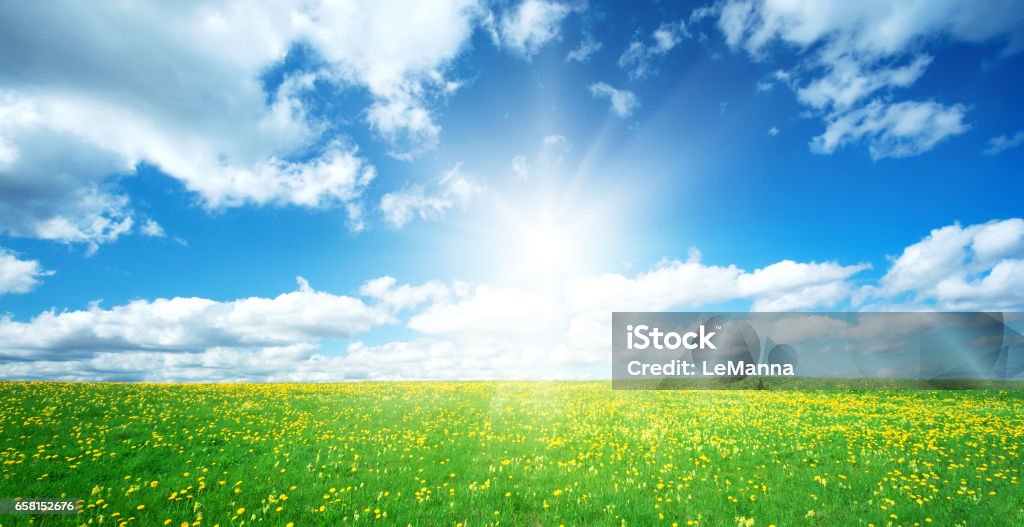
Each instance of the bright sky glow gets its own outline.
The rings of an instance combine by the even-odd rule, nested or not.
[[[1024,310],[1024,104],[1024,11],[1012,2],[776,2],[731,0],[667,5],[603,2],[445,0],[422,5],[404,0],[270,3],[244,0],[193,5],[109,2],[9,2],[0,7],[0,378],[176,381],[461,378],[607,377],[611,310]]]

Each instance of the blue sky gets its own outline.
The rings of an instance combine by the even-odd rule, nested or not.
[[[261,5],[236,2],[176,6],[13,4],[0,7],[0,310],[0,377],[131,380],[338,380],[368,378],[494,378],[608,376],[611,310],[870,310],[913,309],[1020,310],[1024,303],[1024,226],[1021,207],[1024,142],[1024,15],[1015,2],[694,2],[687,5],[452,1],[420,5],[399,2]]]

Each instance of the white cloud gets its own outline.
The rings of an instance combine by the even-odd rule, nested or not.
[[[525,182],[529,179],[530,169],[528,162],[525,156],[521,155],[517,155],[512,160],[512,164],[511,166],[513,173],[518,181]]]
[[[736,297],[736,279],[744,272],[734,266],[706,266],[700,263],[698,255],[685,262],[675,261],[665,262],[654,270],[629,277],[614,273],[606,273],[597,277],[572,279],[566,286],[566,295],[570,306],[579,311],[600,311],[609,313],[613,311],[661,311],[673,306],[683,308],[726,301]]]
[[[890,56],[904,51],[918,39],[948,34],[956,39],[971,42],[983,42],[995,38],[1005,38],[1009,50],[1019,49],[1024,42],[1024,16],[1012,0],[973,1],[969,0],[915,0],[900,3],[867,1],[854,3],[835,0],[808,2],[793,2],[732,0],[722,6],[718,23],[730,45],[742,47],[754,55],[761,54],[775,39],[799,48],[807,48],[826,39],[832,44],[865,56]]]
[[[587,35],[576,48],[568,53],[565,60],[568,62],[574,61],[582,63],[588,62],[591,56],[602,48],[602,43],[598,42],[592,36]]]
[[[1022,144],[1024,144],[1024,131],[1019,131],[1010,137],[1003,135],[989,139],[988,146],[984,152],[985,154],[992,155],[998,154],[1006,150],[1018,147]]]
[[[572,144],[564,135],[558,134],[546,135],[542,140],[540,149],[535,154],[536,163],[532,165],[525,155],[517,155],[512,160],[511,169],[517,181],[522,182],[528,181],[534,171],[543,175],[546,171],[555,169],[561,165],[565,157],[572,149]]]
[[[629,73],[631,79],[642,79],[653,73],[653,61],[658,57],[667,53],[677,46],[684,38],[689,36],[685,22],[678,21],[669,23],[664,23],[652,33],[649,44],[636,40],[632,41],[618,60],[618,65]]]
[[[543,137],[542,146],[538,158],[541,163],[550,166],[557,166],[561,164],[565,156],[572,148],[571,142],[564,136],[559,134],[554,134]]]
[[[834,306],[848,298],[853,288],[848,279],[868,267],[864,265],[844,266],[833,263],[802,263],[784,261],[750,272],[731,266],[710,266],[699,263],[699,253],[693,250],[688,262],[668,261],[649,272],[628,276],[609,273],[595,277],[577,277],[568,279],[563,290],[536,291],[520,287],[479,284],[461,298],[440,298],[409,319],[408,328],[453,343],[457,349],[480,359],[478,364],[492,368],[506,359],[514,359],[505,367],[506,375],[536,377],[556,372],[563,376],[587,366],[604,364],[609,354],[610,316],[611,311],[686,309],[735,300],[753,300],[753,309],[797,310]]]
[[[27,322],[17,322],[7,317],[0,319],[0,357],[19,359],[46,359],[91,357],[100,352],[153,351],[191,352],[225,348],[247,349],[311,344],[325,338],[343,338],[367,331],[373,326],[393,321],[386,312],[366,305],[359,299],[316,291],[299,277],[299,290],[272,298],[253,297],[224,302],[192,297],[135,301],[108,309],[93,305],[83,311],[43,312]]]
[[[638,98],[631,91],[617,89],[603,82],[599,82],[591,85],[589,89],[594,98],[604,98],[609,100],[613,112],[621,118],[628,118],[640,105]]]
[[[552,301],[536,293],[512,287],[499,288],[486,285],[478,285],[468,297],[454,302],[443,301],[430,305],[427,309],[411,318],[408,323],[409,327],[422,333],[448,335],[482,335],[498,333],[519,334],[536,332],[549,327],[557,311]]]
[[[435,122],[430,106],[432,98],[448,96],[455,85],[444,76],[449,64],[466,46],[476,24],[482,19],[482,7],[474,0],[446,0],[428,5],[400,0],[367,3],[349,2],[316,3],[305,9],[297,8],[280,22],[293,26],[296,41],[308,41],[332,66],[331,75],[342,83],[353,82],[366,87],[375,100],[367,110],[367,118],[372,128],[392,144],[391,155],[407,160],[435,146],[441,129]]]
[[[498,23],[497,32],[500,44],[527,59],[531,58],[550,42],[560,38],[560,27],[563,19],[577,8],[568,4],[541,0],[523,0],[518,6],[503,13]]]
[[[1024,306],[1024,219],[1015,218],[964,227],[956,224],[936,229],[919,242],[909,246],[894,261],[887,273],[882,277],[878,288],[870,290],[872,297],[885,300],[909,294],[916,303],[935,306],[945,310],[1015,310]]]
[[[253,382],[285,380],[301,367],[307,374],[323,361],[309,351],[316,346],[301,343],[301,345],[258,348],[251,350],[228,348],[213,348],[199,352],[187,353],[156,351],[100,351],[90,355],[19,362],[15,361],[0,363],[0,377],[11,379],[38,379],[72,381],[157,382]]]
[[[441,218],[449,208],[453,207],[453,202],[445,196],[440,194],[434,195],[428,194],[422,186],[415,185],[397,192],[388,193],[381,197],[380,208],[386,221],[394,228],[400,228],[418,217],[424,220],[433,220]]]
[[[967,258],[967,249],[974,232],[966,231],[959,225],[952,225],[934,230],[921,241],[906,247],[901,255],[894,260],[890,268],[880,281],[883,294],[892,295],[911,291],[928,289],[938,283],[942,278],[959,269]]]
[[[557,349],[548,349],[538,346],[515,344],[499,341],[463,340],[459,341],[422,339],[421,340],[392,342],[374,346],[357,343],[350,347],[345,357],[321,362],[313,372],[325,372],[318,380],[338,379],[336,371],[344,371],[348,378],[386,379],[390,380],[411,379],[450,380],[502,380],[516,379],[573,378],[572,370]],[[300,367],[302,374],[313,368]]]
[[[166,236],[165,231],[161,225],[154,220],[149,219],[140,227],[140,231],[143,235],[153,237],[162,237]]]
[[[799,263],[787,260],[749,272],[732,265],[724,267],[700,263],[700,254],[694,251],[686,262],[675,260],[665,262],[652,271],[631,277],[608,273],[596,278],[575,279],[569,282],[566,290],[569,303],[577,310],[618,311],[659,311],[671,308],[693,308],[711,304],[746,299],[754,300],[753,310],[794,310],[834,306],[848,297],[852,289],[847,279],[869,267],[865,264],[845,266],[832,262],[820,263]]]
[[[372,100],[364,114],[370,127],[391,144],[392,154],[407,158],[435,145],[440,131],[430,106],[451,92],[455,83],[445,78],[448,65],[462,51],[483,11],[474,0],[454,0],[425,4],[390,0],[378,2],[217,2],[173,7],[112,2],[93,3],[87,10],[72,2],[6,4],[0,46],[4,67],[0,72],[0,223],[7,234],[90,244],[108,243],[130,230],[133,212],[111,176],[132,174],[139,163],[152,164],[193,191],[207,208],[221,208],[248,204],[354,208],[375,171],[354,145],[323,137],[329,127],[310,111],[306,96],[320,83],[365,89]],[[302,43],[324,60],[321,70],[290,73],[267,93],[259,78],[282,60],[291,46]]]
[[[972,279],[961,276],[952,276],[939,283],[935,289],[935,297],[946,310],[1010,310],[1019,309],[1024,303],[1024,296],[1020,293],[1024,288],[1024,259],[1000,261],[985,274]]]
[[[133,222],[126,197],[100,187],[100,181],[108,174],[128,171],[130,167],[112,154],[100,151],[71,135],[50,133],[42,116],[32,102],[0,88],[0,144],[4,145],[4,158],[0,164],[0,233],[71,242],[85,242],[94,250],[97,244],[113,240],[130,230]]]
[[[16,161],[19,156],[19,149],[3,137],[0,137],[0,169],[6,169]],[[7,108],[0,109],[5,114],[7,113]],[[5,120],[8,116],[4,115]]]
[[[847,109],[876,91],[891,87],[906,87],[912,85],[932,62],[933,58],[927,55],[921,55],[905,65],[896,67],[881,67],[864,64],[847,56],[838,57],[827,64],[825,76],[815,80],[797,91],[797,96],[800,101],[816,109],[831,109],[841,111]]]
[[[695,248],[685,261],[667,260],[643,273],[567,277],[563,287],[536,289],[537,284],[400,283],[389,275],[365,282],[358,293],[371,301],[314,291],[301,279],[299,290],[272,298],[250,298],[224,302],[198,298],[140,300],[106,310],[94,305],[87,310],[43,313],[24,323],[0,318],[0,356],[19,360],[0,361],[0,378],[57,378],[75,380],[225,381],[317,381],[367,379],[574,378],[583,375],[606,376],[611,311],[702,309],[721,303],[747,302],[752,310],[790,311],[856,306],[866,309],[1020,310],[1024,303],[1024,219],[1017,218],[967,226],[953,225],[934,230],[919,242],[909,245],[876,284],[855,290],[855,280],[869,265],[784,260],[749,271],[733,265],[705,265]],[[411,310],[404,324],[417,335],[410,339],[368,345],[356,341],[341,355],[320,347],[323,340],[346,339],[382,324],[397,323],[404,310]],[[808,318],[806,327],[793,328],[797,333],[834,331]],[[868,302],[847,304],[855,295]]]
[[[752,311],[784,311],[808,309],[819,307],[833,307],[849,297],[853,290],[848,280],[853,276],[871,267],[866,264],[843,266],[833,262],[819,263],[815,262],[799,263],[789,260],[785,260],[748,273],[743,274],[737,277],[737,289],[739,296],[753,298]]]
[[[773,137],[777,136],[780,132],[780,131],[777,127],[773,126],[768,130],[768,134]]]
[[[100,352],[91,357],[66,360],[44,360],[29,362],[0,362],[0,379],[56,379],[68,381],[188,382],[328,382],[370,380],[459,380],[534,379],[543,378],[562,379],[578,377],[563,353],[553,353],[536,346],[518,347],[497,342],[477,343],[456,343],[445,340],[392,341],[381,345],[350,344],[344,355],[327,354],[310,345],[275,346],[253,349],[215,348],[193,353],[177,353],[154,351]]]
[[[787,84],[794,88],[800,101],[821,115],[828,129],[811,143],[817,152],[830,153],[843,144],[866,141],[875,159],[920,154],[934,147],[941,139],[964,132],[964,106],[921,101],[908,101],[882,105],[878,99],[865,103],[874,93],[888,98],[889,92],[914,85],[933,60],[931,56],[919,52],[925,43],[950,39],[971,42],[999,41],[1004,44],[1004,53],[1015,53],[1024,46],[1024,13],[1012,0],[914,0],[907,2],[846,2],[839,0],[811,2],[782,2],[766,0],[729,0],[717,7],[719,27],[731,47],[745,49],[755,60],[765,59],[775,43],[782,43],[803,57]]]
[[[846,113],[832,119],[824,133],[811,140],[811,147],[814,152],[830,154],[837,148],[849,143],[859,141],[867,141],[871,155],[875,160],[889,157],[903,157],[916,155],[929,150],[946,138],[962,134],[970,128],[964,121],[966,109],[963,105],[945,106],[939,103],[909,101],[889,104],[876,100],[860,108]]]
[[[570,147],[570,143],[566,137],[560,134],[553,134],[544,137],[542,141],[542,147],[545,149],[554,149],[563,151],[567,151]]]
[[[12,293],[26,293],[35,289],[39,284],[42,277],[53,275],[53,271],[44,270],[39,262],[35,260],[21,260],[17,256],[4,248],[0,248],[0,295]]]
[[[380,208],[386,221],[394,228],[400,228],[417,217],[424,220],[434,220],[443,217],[448,210],[456,207],[465,208],[483,193],[483,189],[472,176],[464,174],[461,169],[461,164],[458,164],[442,176],[432,188],[428,190],[421,185],[413,185],[400,191],[385,194],[380,200]]]
[[[435,124],[429,111],[416,102],[404,97],[397,97],[390,100],[376,102],[368,110],[367,114],[371,127],[395,147],[390,151],[394,157],[408,161],[428,150],[433,149],[438,142],[441,130],[439,125]]]
[[[360,289],[360,295],[378,300],[386,307],[393,310],[400,310],[415,307],[429,301],[439,301],[449,298],[451,294],[450,289],[439,281],[430,281],[417,286],[406,284],[396,286],[397,280],[390,276],[384,276],[366,282]]]

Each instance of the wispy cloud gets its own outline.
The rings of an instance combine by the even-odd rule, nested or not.
[[[530,169],[529,164],[525,156],[521,155],[517,155],[512,160],[511,166],[513,173],[518,181],[523,182],[527,181],[530,176]]]
[[[1018,131],[1012,136],[1001,135],[990,139],[984,153],[988,155],[995,155],[1007,150],[1018,147],[1024,143],[1024,131]]]
[[[892,101],[892,94],[914,85],[932,63],[933,56],[919,52],[921,42],[946,38],[973,43],[1004,38],[1004,53],[1014,53],[1023,48],[1024,34],[1020,30],[1019,10],[1007,3],[989,4],[958,0],[937,4],[925,3],[900,4],[863,2],[855,5],[833,0],[812,4],[732,0],[716,5],[717,25],[732,48],[745,50],[754,60],[766,60],[778,42],[797,52],[801,60],[787,74],[786,83],[796,91],[798,100],[820,116],[828,129],[810,143],[814,152],[830,153],[843,144],[866,142],[874,159],[918,155],[932,149],[944,139],[961,134],[969,127],[965,121],[967,106],[926,100]],[[760,81],[759,91],[771,89],[771,81]]]
[[[683,39],[689,35],[684,21],[665,22],[652,33],[648,42],[637,40],[632,41],[618,60],[618,65],[629,73],[630,79],[640,79],[646,77],[654,72],[654,61],[659,57],[667,53],[677,46]]]
[[[839,147],[850,142],[867,141],[872,158],[901,157],[916,155],[931,149],[942,140],[966,132],[970,126],[964,122],[966,108],[962,105],[946,106],[932,102],[917,102],[911,101],[888,104],[881,101],[874,101],[861,108],[842,114],[831,121],[823,134],[814,138],[810,144],[814,152],[829,154]]]
[[[597,41],[592,36],[588,35],[582,39],[578,46],[567,54],[566,61],[574,61],[584,63],[588,61],[592,55],[602,48],[602,43]]]
[[[604,82],[600,82],[590,85],[589,90],[594,98],[602,98],[607,99],[610,103],[612,111],[621,118],[628,118],[640,105],[639,100],[633,92],[623,89],[617,89]]]
[[[380,209],[387,223],[395,228],[401,228],[415,218],[426,220],[440,219],[449,210],[456,207],[465,208],[481,194],[483,189],[472,176],[463,173],[460,163],[439,178],[434,186],[412,185],[400,191],[385,194],[380,201]]]

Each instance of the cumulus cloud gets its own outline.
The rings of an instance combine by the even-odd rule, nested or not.
[[[1024,131],[1018,131],[1012,136],[1001,135],[990,139],[987,147],[984,153],[988,155],[995,155],[1007,150],[1017,147],[1024,143]]]
[[[420,104],[403,95],[389,100],[376,102],[367,111],[368,119],[373,129],[393,145],[391,156],[408,161],[428,150],[433,149],[438,142],[441,130],[439,125],[435,124],[431,113]]]
[[[717,24],[730,47],[745,50],[754,60],[765,60],[778,42],[797,52],[802,59],[787,74],[787,83],[796,90],[798,100],[820,115],[826,125],[826,132],[812,141],[812,150],[826,154],[845,144],[866,141],[875,159],[921,154],[945,139],[963,133],[965,108],[958,104],[946,105],[931,101],[886,102],[896,90],[911,86],[924,74],[934,57],[919,51],[924,43],[951,39],[969,42],[999,41],[1005,54],[1018,52],[1024,44],[1024,14],[1011,0],[976,2],[966,0],[918,1],[896,3],[876,2],[776,2],[760,0],[729,0],[716,6]],[[771,87],[762,81],[758,89]]]
[[[17,94],[0,89],[0,233],[68,242],[86,243],[92,251],[98,244],[114,240],[131,229],[133,221],[126,197],[102,185],[102,180],[111,174],[128,172],[132,168],[115,154],[99,150],[72,134],[55,132],[34,103]]]
[[[653,66],[656,59],[672,50],[689,35],[684,20],[663,24],[651,34],[649,42],[638,40],[632,41],[618,60],[618,65],[629,73],[630,79],[643,79],[654,72]]]
[[[410,318],[407,324],[414,331],[449,342],[464,353],[491,358],[491,354],[517,358],[507,368],[535,378],[557,370],[563,375],[589,366],[605,364],[609,351],[611,312],[698,308],[711,304],[736,300],[751,301],[754,310],[799,310],[834,306],[846,300],[853,290],[851,278],[869,266],[865,265],[844,266],[836,263],[800,263],[787,260],[749,272],[733,266],[702,265],[698,251],[693,251],[688,261],[667,261],[650,271],[630,276],[608,273],[594,277],[581,276],[567,279],[563,290],[535,290],[530,288],[479,284],[463,295],[438,299]]]
[[[563,19],[578,8],[570,4],[558,2],[550,2],[543,0],[523,0],[517,6],[502,13],[497,23],[494,35],[498,44],[527,59],[531,58],[550,42],[560,38],[560,29]]]
[[[451,294],[450,288],[439,281],[430,281],[417,286],[407,284],[397,285],[397,280],[390,276],[384,276],[365,282],[359,291],[362,296],[376,299],[383,305],[392,310],[400,310],[415,307],[429,301],[439,301],[448,298]]]
[[[600,82],[590,85],[589,90],[593,97],[607,99],[610,103],[612,111],[621,118],[628,118],[640,105],[639,100],[633,92],[623,89],[617,89],[603,82]]]
[[[218,349],[246,349],[315,344],[319,339],[349,337],[393,320],[387,312],[368,306],[362,300],[313,290],[305,280],[298,278],[300,289],[271,298],[254,297],[222,302],[203,298],[189,297],[135,301],[105,310],[95,303],[85,310],[42,313],[25,322],[15,321],[8,317],[0,318],[0,357],[8,359],[31,359],[38,360],[92,357],[101,352],[149,351],[196,352]]]
[[[131,230],[133,211],[111,176],[133,174],[140,162],[152,165],[179,181],[210,209],[245,205],[340,206],[353,212],[375,171],[356,146],[336,137],[337,132],[310,111],[309,94],[320,84],[367,90],[371,101],[363,114],[370,128],[389,144],[394,156],[409,158],[436,144],[439,132],[432,103],[452,92],[453,82],[446,77],[449,63],[460,53],[483,14],[475,0],[450,0],[427,5],[391,0],[364,4],[348,2],[218,2],[170,7],[99,1],[86,7],[70,2],[8,4],[2,8],[3,29],[0,33],[0,223],[7,234],[90,244],[108,243]],[[281,64],[289,50],[301,44],[321,61],[315,70],[287,72],[280,83],[265,85],[260,76]]]
[[[485,285],[479,285],[466,297],[453,302],[445,301],[432,304],[422,312],[415,315],[409,320],[409,327],[422,333],[452,335],[475,334],[492,334],[501,332],[517,334],[535,332],[548,327],[557,309],[550,300],[536,293],[517,288],[509,287],[502,288]]]
[[[869,289],[875,301],[883,301],[907,295],[917,304],[926,306],[931,305],[944,310],[1014,310],[1024,307],[1024,219],[1015,218],[966,226],[955,224],[936,229],[920,241],[909,246],[895,259],[877,287]]]
[[[801,263],[785,261],[749,272],[733,266],[714,266],[701,263],[695,250],[687,262],[667,261],[650,271],[631,276],[609,273],[592,277],[581,276],[567,279],[564,289],[535,289],[524,286],[502,286],[478,284],[462,295],[439,296],[407,321],[408,328],[431,338],[443,339],[461,353],[481,358],[479,364],[493,367],[499,356],[514,359],[504,368],[531,377],[542,376],[553,371],[568,372],[600,364],[607,359],[612,311],[686,309],[735,300],[751,300],[753,309],[795,310],[834,306],[848,298],[853,288],[849,279],[868,266],[862,265],[844,266],[834,263]],[[388,290],[396,286],[392,281],[384,280]]]
[[[309,345],[267,347],[251,350],[228,348],[216,348],[194,353],[176,353],[155,351],[101,352],[91,357],[66,360],[43,360],[31,362],[0,362],[0,378],[36,380],[149,382],[327,382],[373,380],[427,380],[566,379],[580,376],[559,355],[547,353],[536,347],[520,347],[496,342],[465,346],[445,340],[391,341],[380,345],[367,345],[361,342],[350,344],[343,355],[325,353]]]
[[[26,361],[0,362],[0,377],[11,379],[38,380],[130,382],[254,382],[284,380],[296,373],[296,368],[303,366],[307,372],[322,362],[310,350],[316,346],[296,345],[245,350],[230,348],[215,348],[193,353],[183,353],[159,351],[102,351],[89,355]]]
[[[672,260],[664,262],[654,270],[631,277],[610,273],[594,278],[581,278],[570,281],[566,287],[568,301],[576,310],[619,311],[657,311],[672,308],[693,308],[711,304],[743,299],[753,300],[753,310],[797,310],[834,306],[845,299],[853,289],[848,278],[870,267],[865,264],[844,266],[834,262],[816,263],[802,263],[786,260],[749,272],[734,266],[719,266],[702,264],[699,252],[693,251],[687,261]]]
[[[274,297],[220,301],[198,298],[139,300],[105,310],[96,304],[82,311],[44,312],[24,322],[5,317],[0,321],[0,362],[0,378],[92,380],[207,381],[329,381],[367,379],[574,378],[584,375],[606,376],[611,311],[697,310],[724,303],[744,302],[753,310],[791,311],[854,307],[865,309],[1020,310],[1024,302],[1024,219],[1016,218],[966,226],[955,224],[937,229],[896,256],[882,278],[860,287],[867,264],[783,260],[755,269],[705,263],[695,248],[685,260],[670,259],[640,273],[566,277],[563,288],[528,284],[401,283],[389,275],[367,281],[359,289],[359,299],[314,290],[300,278],[299,290]],[[355,337],[382,324],[404,323],[411,338],[369,345],[356,340],[340,353],[322,343]],[[813,324],[808,316],[808,327],[790,328],[798,332],[833,330]]]
[[[456,207],[465,208],[483,193],[483,189],[472,176],[463,173],[459,163],[445,174],[430,188],[419,185],[413,185],[399,191],[385,194],[380,201],[380,209],[387,223],[396,228],[402,227],[417,217],[424,220],[432,220],[442,218],[448,210]]]
[[[0,295],[12,293],[26,293],[35,289],[39,284],[42,277],[53,275],[53,271],[44,270],[39,262],[35,260],[21,260],[18,256],[3,248],[0,248]]]
[[[753,298],[752,311],[788,311],[827,307],[832,307],[849,298],[853,288],[848,279],[872,266],[865,264],[844,266],[834,262],[817,263],[819,262],[801,263],[785,260],[737,277],[737,289],[739,296]]]

